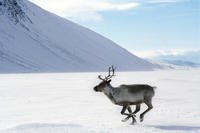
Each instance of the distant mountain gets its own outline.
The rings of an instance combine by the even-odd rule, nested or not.
[[[170,64],[178,66],[182,66],[195,67],[200,67],[200,63],[193,62],[191,61],[177,60],[161,60],[165,63]]]
[[[181,54],[175,55],[158,55],[152,59],[157,60],[161,62],[174,65],[179,66],[197,67],[200,67],[200,50],[192,50],[194,51],[190,50],[192,51],[186,51]]]
[[[173,60],[171,59],[176,60],[184,60],[194,62],[199,62],[200,64],[200,50],[190,50],[186,51],[180,54],[175,55],[171,54],[172,55],[168,54],[170,55],[158,55],[155,57],[154,58],[158,59],[162,59],[162,60],[164,59],[169,60]]]
[[[107,70],[108,66],[113,65],[117,66],[118,70],[152,70],[159,67],[159,66],[135,56],[112,41],[86,28],[60,17],[46,11],[26,0],[0,0],[0,73],[13,73],[36,72],[69,72],[100,71]]]

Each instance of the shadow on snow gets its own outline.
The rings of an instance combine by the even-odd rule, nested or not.
[[[181,126],[177,125],[156,125],[158,126],[154,125],[148,125],[148,127],[152,127],[162,130],[182,130],[187,131],[196,130],[200,130],[200,126],[185,126],[179,125]]]

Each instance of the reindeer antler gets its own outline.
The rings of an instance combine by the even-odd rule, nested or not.
[[[113,64],[110,68],[109,66],[109,73],[107,77],[106,75],[106,80],[108,80],[112,78],[112,77],[116,75],[114,75],[116,68],[117,67],[114,68]],[[112,71],[112,75],[111,73]]]
[[[117,68],[112,65],[113,66],[109,67],[109,73],[106,77],[105,75],[105,78],[101,78],[103,77],[100,75],[98,77],[100,80],[107,81],[113,77],[114,76],[116,76],[114,74],[116,69]],[[112,71],[112,75],[111,73]]]
[[[100,75],[97,77],[101,80],[105,81],[105,79],[100,76],[102,75]]]

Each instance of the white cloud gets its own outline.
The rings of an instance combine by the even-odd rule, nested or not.
[[[159,56],[169,56],[171,55],[176,56],[183,55],[189,52],[196,52],[200,51],[199,49],[173,49],[169,50],[148,50],[144,51],[146,50],[142,51],[133,51],[133,55],[134,54],[140,57],[145,58],[151,58]]]
[[[95,20],[101,20],[101,15],[97,12],[104,11],[110,11],[112,10],[121,11],[130,9],[140,5],[139,3],[133,2],[123,2],[126,0],[124,0],[120,3],[117,3],[110,0],[30,0],[43,8],[49,11],[57,14],[64,17],[71,17],[78,18],[82,20],[86,20],[90,19]]]
[[[147,2],[150,3],[166,3],[177,2],[181,0],[151,0]]]

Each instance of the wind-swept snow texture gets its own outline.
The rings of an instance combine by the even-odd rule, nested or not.
[[[139,122],[139,115],[148,107],[144,104],[142,104],[140,112],[136,115],[137,117],[138,124],[134,125],[130,125],[131,119],[124,123],[120,121],[126,117],[120,114],[122,107],[115,105],[102,93],[98,93],[93,90],[93,87],[101,81],[97,79],[97,75],[105,73],[79,73],[27,74],[0,74],[0,133],[200,133],[200,87],[200,70],[172,70],[170,71],[160,71],[138,72],[125,72],[121,73],[117,72],[111,83],[113,86],[117,86],[121,84],[136,84],[145,83],[153,86],[157,86],[154,97],[152,102],[154,107],[150,112],[145,115],[143,124]],[[132,106],[132,110],[136,107]]]
[[[0,73],[9,73],[32,72],[64,72],[87,71],[99,71],[106,70],[109,65],[114,65],[118,67],[118,70],[151,70],[159,66],[152,64],[133,55],[112,41],[86,28],[55,15],[44,10],[32,3],[26,0],[0,0]]]

